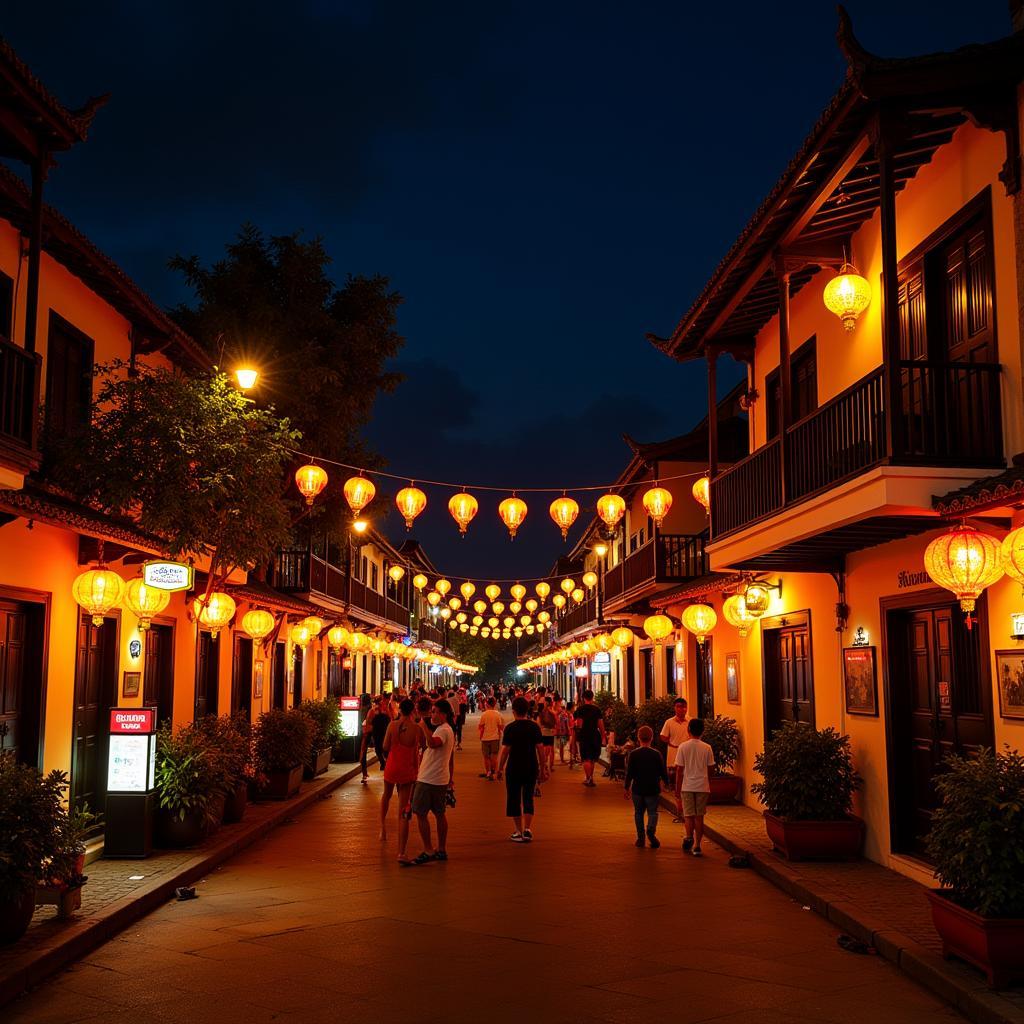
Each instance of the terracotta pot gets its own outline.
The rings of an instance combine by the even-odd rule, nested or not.
[[[25,934],[31,921],[35,907],[35,890],[27,890],[10,899],[0,901],[0,945],[8,945],[15,942]]]
[[[242,781],[226,799],[223,820],[224,824],[231,824],[239,822],[243,819],[248,801],[248,784]]]
[[[928,890],[934,925],[942,941],[944,958],[958,957],[985,972],[990,988],[1004,989],[1016,980],[1024,980],[1024,919],[998,918],[985,917],[956,904],[947,890]]]
[[[331,763],[332,753],[333,747],[326,747],[317,751],[312,760],[304,765],[304,778],[311,779],[325,772]]]
[[[160,810],[157,815],[157,826],[156,833],[157,845],[166,848],[182,848],[194,846],[203,841],[207,834],[207,815],[205,810],[190,812],[182,819],[168,811]]]
[[[290,798],[298,792],[301,784],[303,773],[303,766],[299,764],[288,770],[273,771],[269,772],[266,785],[259,790],[259,799],[281,800]]]
[[[838,821],[788,821],[764,811],[767,833],[775,848],[790,860],[847,860],[860,858],[865,834],[864,820],[852,815]]]
[[[734,803],[738,800],[742,784],[742,778],[729,774],[711,775],[709,804],[725,804]]]

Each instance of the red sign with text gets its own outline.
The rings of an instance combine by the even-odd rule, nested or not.
[[[360,706],[360,697],[344,697],[344,696],[340,698],[340,706],[341,710],[359,710]]]
[[[110,731],[111,735],[126,734],[140,735],[151,734],[155,731],[155,710],[151,708],[116,708],[110,710]]]

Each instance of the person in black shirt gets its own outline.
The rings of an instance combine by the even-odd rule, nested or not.
[[[533,837],[531,827],[534,814],[534,791],[538,780],[545,781],[546,775],[541,732],[537,724],[528,719],[529,703],[521,696],[513,699],[512,708],[515,720],[506,726],[502,734],[502,747],[498,767],[497,778],[501,780],[504,772],[506,785],[506,814],[514,820],[515,830],[510,838],[515,842],[531,842]]]
[[[593,782],[594,764],[599,758],[606,739],[606,732],[602,712],[594,703],[594,695],[592,690],[588,689],[583,692],[583,701],[576,709],[574,722],[578,745],[585,775],[583,786],[593,787],[597,784]]]
[[[646,811],[646,838],[653,850],[661,846],[656,836],[658,817],[658,803],[662,785],[668,787],[669,781],[665,764],[660,752],[652,747],[653,731],[649,726],[641,726],[637,733],[640,745],[628,755],[624,785],[625,799],[632,797],[637,838],[635,844],[639,849],[645,846],[644,816]]]

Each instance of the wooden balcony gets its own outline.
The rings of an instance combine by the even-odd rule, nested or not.
[[[658,534],[604,575],[604,597],[606,610],[644,597],[656,590],[656,584],[682,581],[703,575],[708,570],[704,548],[705,540],[704,535]]]
[[[711,483],[712,538],[717,540],[804,501],[880,465],[986,468],[1004,467],[1000,394],[1000,365],[984,363],[947,363],[927,361],[900,361],[899,366],[900,406],[893,420],[892,439],[888,435],[884,375],[881,366],[789,428],[783,438],[776,438],[717,476]]]
[[[557,635],[565,636],[579,629],[597,622],[597,600],[596,593],[592,591],[579,605],[572,602],[557,615],[556,622]]]
[[[273,585],[279,590],[310,595],[314,598],[319,595],[328,597],[336,601],[349,604],[354,613],[361,611],[407,630],[409,626],[409,609],[388,596],[378,593],[356,578],[349,579],[345,571],[306,549],[280,551],[275,560]]]
[[[418,632],[420,642],[427,642],[435,644],[441,647],[445,647],[445,638],[444,631],[440,625],[436,624],[425,616],[419,619]]]
[[[10,465],[21,473],[39,468],[40,460],[38,446],[39,398],[41,359],[37,353],[29,352],[0,337],[0,462]]]

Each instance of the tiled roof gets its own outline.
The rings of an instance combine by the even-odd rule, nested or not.
[[[1002,506],[1024,506],[1024,466],[1016,465],[1001,473],[980,479],[966,486],[939,496],[932,496],[932,507],[939,515],[950,517],[971,514]]]
[[[744,580],[743,575],[732,573],[718,573],[712,572],[673,589],[658,594],[649,598],[649,603],[656,608],[663,608],[681,601],[690,600],[720,591],[731,590],[739,586]]]

